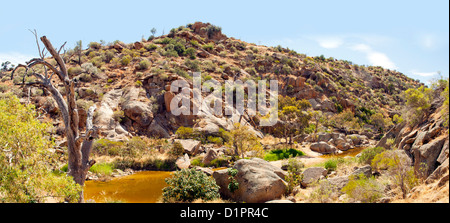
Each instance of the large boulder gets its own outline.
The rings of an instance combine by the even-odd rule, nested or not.
[[[359,178],[359,177],[361,174],[365,176],[367,178],[368,178],[372,176],[372,169],[370,165],[366,165],[362,167],[360,167],[354,170],[351,174],[351,176],[356,177],[354,178]]]
[[[141,126],[148,126],[150,125],[153,118],[152,108],[150,104],[139,101],[127,101],[122,104],[122,109],[123,109],[126,116],[132,120],[136,122]]]
[[[310,167],[312,168],[307,168],[302,174],[302,180],[301,185],[304,187],[306,187],[313,183],[317,182],[319,180],[327,175],[327,171],[325,168],[319,167]]]
[[[179,142],[182,146],[184,150],[184,152],[188,154],[189,155],[193,156],[197,154],[200,148],[201,142],[196,140],[190,139],[175,139],[175,142]]]
[[[350,134],[352,135],[348,135],[347,138],[351,139],[354,146],[359,146],[365,144],[369,143],[368,142],[368,137],[364,135],[354,134]]]
[[[337,151],[335,146],[329,144],[325,142],[316,142],[318,143],[313,143],[310,145],[310,149],[313,151],[318,152],[324,154],[331,154],[336,152]]]
[[[426,167],[427,171],[425,172],[425,176],[427,177],[435,170],[436,166],[435,166],[438,158],[442,150],[444,144],[447,139],[446,137],[439,137],[419,147],[418,149],[413,147],[412,149],[412,153],[414,156],[414,167],[415,171],[420,172],[421,168]]]
[[[239,189],[231,193],[228,189],[228,185],[230,181],[228,178],[227,169],[213,172],[213,176],[220,187],[219,192],[223,198],[229,198],[237,202],[258,203],[279,199],[286,192],[287,184],[284,180],[286,172],[272,165],[268,162],[258,158],[253,158],[249,160],[245,159],[238,160],[232,168],[239,170],[235,178],[239,184]]]
[[[317,136],[317,142],[328,142],[332,137],[330,133],[319,133]]]
[[[191,163],[190,164],[190,159],[188,155],[189,154],[185,154],[185,155],[178,158],[175,163],[179,169],[188,169]]]
[[[329,178],[327,179],[330,184],[337,190],[339,191],[347,185],[349,181],[349,177],[347,176],[336,176],[338,177]]]
[[[216,150],[214,149],[211,149],[207,150],[206,154],[202,161],[205,165],[209,165],[211,161],[217,158],[218,156],[218,154]]]
[[[153,119],[148,129],[148,131],[151,135],[158,136],[162,138],[170,138],[170,135],[164,127],[160,124],[156,118],[154,119]]]

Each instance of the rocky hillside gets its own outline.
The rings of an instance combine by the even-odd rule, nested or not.
[[[375,114],[381,114],[382,120],[388,120],[381,125],[385,131],[394,124],[390,121],[399,112],[403,102],[400,93],[411,87],[417,87],[422,85],[399,72],[377,67],[356,65],[349,61],[321,57],[311,57],[280,46],[270,47],[247,43],[222,34],[221,28],[207,23],[198,22],[172,29],[168,35],[156,37],[152,36],[148,39],[128,44],[117,41],[108,44],[91,42],[88,49],[83,49],[81,43],[74,49],[68,50],[64,57],[71,76],[77,81],[75,86],[78,93],[78,105],[81,109],[81,114],[85,114],[88,107],[93,104],[98,105],[94,123],[102,127],[103,137],[119,140],[135,135],[170,137],[181,126],[193,126],[196,122],[199,129],[211,133],[217,132],[219,128],[230,129],[238,117],[216,117],[209,115],[208,108],[201,108],[200,120],[192,116],[173,116],[170,112],[170,102],[174,94],[168,91],[170,83],[175,80],[184,79],[192,84],[192,72],[201,71],[203,80],[215,79],[222,83],[227,79],[238,80],[278,80],[281,94],[309,100],[314,110],[321,110],[329,117],[349,109],[359,122],[358,127],[334,126],[335,128],[360,132],[378,132],[381,128],[370,118]],[[57,134],[62,134],[63,124],[57,119],[58,115],[57,106],[47,93],[36,87],[21,88],[22,81],[32,82],[33,78],[24,75],[23,69],[18,71],[11,83],[8,72],[2,79],[2,91],[10,89],[27,100],[31,100],[54,121]],[[243,117],[248,123],[252,123],[249,117]],[[49,62],[53,63],[52,59],[48,58]]]
[[[308,118],[302,132],[295,135],[296,147],[307,153],[302,162],[308,160],[323,160],[320,154],[337,153],[358,147],[383,147],[388,150],[400,149],[382,154],[399,156],[410,166],[427,182],[436,184],[440,188],[445,184],[448,198],[448,112],[441,112],[445,103],[441,94],[443,88],[427,96],[431,102],[427,107],[418,99],[415,104],[403,93],[409,89],[421,89],[415,96],[421,100],[425,91],[422,84],[398,72],[378,67],[356,65],[349,61],[322,57],[311,57],[280,46],[270,47],[248,43],[224,35],[219,27],[206,23],[197,22],[171,30],[169,34],[127,44],[117,41],[108,44],[91,42],[86,50],[80,41],[76,47],[65,52],[64,59],[70,76],[74,81],[81,129],[86,122],[88,108],[95,104],[94,125],[100,127],[100,137],[105,143],[127,141],[133,137],[177,139],[164,142],[152,149],[167,147],[176,148],[178,143],[182,146],[180,156],[174,157],[179,168],[189,168],[196,162],[207,166],[213,162],[224,162],[224,166],[231,166],[230,160],[235,161],[234,167],[241,172],[236,177],[242,187],[238,192],[237,201],[263,202],[277,198],[286,192],[286,176],[292,176],[273,168],[274,164],[258,159],[237,161],[230,157],[234,156],[224,144],[225,139],[230,140],[229,133],[239,137],[239,132],[230,133],[236,123],[247,126],[259,138],[257,147],[263,144],[264,151],[268,153],[276,143],[270,143],[275,128],[261,128],[258,124],[258,116],[239,115],[234,105],[224,104],[223,108],[232,110],[231,115],[215,114],[212,107],[193,98],[196,90],[189,89],[190,101],[189,111],[198,110],[198,115],[173,115],[170,102],[177,96],[170,88],[175,80],[185,80],[193,87],[193,72],[201,72],[202,81],[214,79],[224,86],[225,80],[278,80],[279,94],[307,102],[309,114],[321,114],[314,118]],[[17,69],[13,77],[10,70],[1,72],[0,93],[11,92],[19,97],[22,103],[33,103],[40,113],[39,120],[52,123],[54,127],[51,131],[59,147],[64,148],[64,125],[56,103],[49,93],[34,85],[35,78],[26,74],[24,69]],[[336,197],[331,199],[339,203],[343,198],[341,189],[350,182],[350,187],[356,182],[353,178],[363,173],[370,181],[375,176],[388,176],[381,167],[372,172],[371,163],[357,163],[353,157],[338,160],[348,166],[344,170],[334,167],[335,171],[321,167],[301,167],[303,178],[300,186],[288,189],[294,194],[304,195],[299,190],[316,186],[317,181],[324,179],[335,187]],[[259,178],[279,186],[264,185],[278,191],[259,194],[255,201],[245,194],[262,185]],[[226,170],[211,173],[218,184],[228,185],[228,174]],[[208,137],[209,144],[174,134],[182,132],[193,135],[193,129],[204,138]],[[408,119],[410,111],[420,111],[422,116],[412,124]],[[65,88],[54,78],[54,84],[64,96]],[[251,174],[261,170],[268,180]],[[420,195],[420,188],[412,191],[409,198]],[[43,67],[35,66],[35,72],[46,72]],[[220,191],[226,197],[232,197],[237,195],[226,195],[228,191]],[[55,64],[53,58],[46,58],[47,62]],[[383,191],[390,191],[389,186],[383,185]],[[448,107],[448,84],[447,80],[447,103]],[[204,99],[209,94],[202,92]],[[253,156],[248,152],[242,156]],[[380,202],[379,198],[370,202]]]

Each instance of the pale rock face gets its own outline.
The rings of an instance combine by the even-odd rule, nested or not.
[[[233,168],[237,169],[238,173],[236,179],[239,184],[239,189],[232,193],[227,189],[229,181],[228,177],[227,170],[221,170],[213,172],[213,176],[220,187],[220,192],[222,196],[238,201],[241,201],[249,203],[259,203],[279,199],[286,191],[287,184],[284,180],[286,172],[272,165],[268,162],[258,158],[254,158],[250,160],[243,159],[237,161]]]
[[[316,182],[327,175],[327,171],[325,168],[319,167],[312,167],[307,169],[301,174],[303,174],[303,178],[301,184],[305,187],[309,186],[311,183],[315,183]]]

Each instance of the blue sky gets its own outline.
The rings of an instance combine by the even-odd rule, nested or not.
[[[36,29],[39,35],[46,35],[57,47],[67,41],[66,47],[73,48],[76,41],[81,40],[86,46],[89,42],[102,40],[109,42],[120,40],[127,43],[137,41],[150,35],[150,30],[155,26],[158,35],[169,32],[171,28],[197,21],[208,22],[222,27],[223,33],[230,37],[241,39],[247,42],[270,46],[280,45],[311,56],[323,55],[348,60],[361,65],[378,65],[399,71],[410,77],[426,83],[431,79],[438,77],[437,71],[441,72],[442,76],[447,77],[449,72],[449,0],[437,0],[417,1],[413,0],[341,1],[282,1],[234,1],[137,1],[133,0],[123,1],[28,1],[16,0],[2,2],[0,6],[0,63],[6,60],[16,63],[38,56],[33,36],[27,29]]]

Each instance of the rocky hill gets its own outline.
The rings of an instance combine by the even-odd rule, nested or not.
[[[100,138],[112,141],[127,141],[133,137],[174,139],[178,130],[192,129],[199,132],[203,138],[214,137],[207,141],[212,143],[216,136],[223,136],[223,132],[232,131],[236,122],[248,126],[257,137],[262,138],[274,133],[274,128],[263,128],[258,125],[260,116],[239,115],[234,105],[224,104],[223,109],[231,109],[231,114],[215,114],[213,108],[195,99],[193,72],[201,72],[202,81],[215,79],[224,87],[225,80],[278,80],[279,94],[308,102],[308,112],[320,111],[320,123],[308,120],[302,131],[295,136],[295,142],[308,144],[308,150],[325,154],[338,152],[361,146],[379,146],[388,149],[397,148],[405,152],[416,172],[422,172],[429,183],[439,178],[448,184],[448,113],[441,113],[443,101],[439,94],[443,89],[435,92],[434,99],[421,120],[413,125],[401,120],[408,102],[403,92],[409,89],[417,89],[424,85],[399,72],[378,67],[356,65],[349,61],[321,56],[311,57],[280,46],[271,47],[247,43],[223,34],[221,28],[207,23],[198,22],[170,30],[169,34],[127,44],[117,41],[108,44],[91,42],[85,50],[80,42],[74,49],[67,50],[63,56],[70,76],[74,81],[81,128],[85,128],[88,109],[95,104],[94,125],[100,128]],[[11,92],[20,98],[22,103],[34,103],[41,114],[37,119],[52,123],[54,127],[51,131],[59,147],[64,148],[64,124],[55,101],[47,91],[32,84],[36,78],[26,74],[24,69],[17,69],[13,77],[11,71],[1,73],[0,93]],[[190,101],[188,111],[199,110],[197,115],[173,115],[170,102],[177,96],[170,89],[175,80],[185,80],[191,88],[188,93]],[[188,153],[181,160],[181,166],[191,166],[190,157],[204,152],[202,163],[208,162],[228,152],[222,147],[213,149],[200,146],[198,141],[186,139],[177,139]],[[64,85],[55,78],[53,83],[64,96],[65,90]],[[319,168],[317,176],[310,178],[316,180],[320,178],[324,170]],[[36,72],[46,72],[45,68],[36,66]],[[343,179],[349,181],[347,170],[345,177],[339,176],[336,180]],[[52,58],[46,58],[47,63],[56,64]],[[284,179],[275,178],[278,183],[283,184]],[[210,93],[200,92],[206,98]],[[368,167],[355,167],[356,171]],[[270,146],[265,146],[265,150],[271,150]],[[371,167],[368,174],[372,176]]]
[[[194,117],[175,117],[170,114],[169,102],[174,97],[174,93],[168,91],[171,82],[178,79],[184,79],[192,84],[192,72],[200,71],[204,80],[215,79],[222,83],[226,80],[278,80],[280,94],[309,100],[314,110],[321,110],[330,117],[348,109],[357,117],[360,124],[358,128],[346,128],[363,132],[378,132],[379,127],[369,120],[373,114],[380,113],[383,119],[388,121],[384,130],[393,125],[390,121],[395,114],[399,114],[403,101],[399,94],[409,88],[422,85],[399,72],[377,67],[356,65],[349,61],[321,57],[311,57],[280,46],[270,47],[247,43],[222,34],[221,28],[207,23],[198,22],[172,29],[170,34],[128,44],[117,41],[108,44],[91,42],[88,49],[77,48],[66,51],[65,58],[71,76],[77,81],[75,86],[78,93],[78,104],[83,115],[90,104],[96,103],[98,109],[93,123],[102,126],[103,136],[113,139],[119,140],[131,135],[138,135],[170,137],[181,126],[194,126]],[[24,77],[24,71],[19,70],[12,83],[8,79],[8,74],[1,79],[9,86],[14,86],[12,90],[27,98],[29,89],[32,101],[41,109],[49,114],[52,119],[57,117],[56,105],[45,92],[36,87],[26,88],[21,92],[20,83],[33,81],[32,77]],[[213,131],[218,130],[217,126],[228,129],[233,125],[227,119],[203,115],[203,119],[214,120],[215,125],[208,126],[202,122],[198,125]],[[55,128],[62,130],[62,123],[55,119]]]

